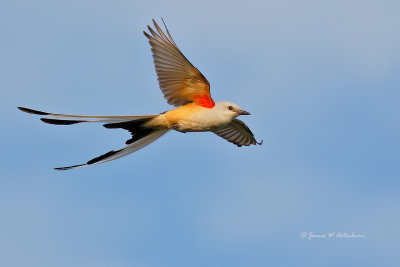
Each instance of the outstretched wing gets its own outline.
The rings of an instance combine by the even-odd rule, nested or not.
[[[204,107],[212,108],[215,104],[210,95],[210,84],[197,68],[193,66],[181,52],[175,43],[166,26],[163,20],[168,36],[168,38],[158,25],[153,18],[154,26],[158,33],[158,35],[149,25],[148,28],[150,34],[143,32],[148,39],[150,44],[156,71],[158,77],[159,85],[168,103],[175,106],[180,106],[192,102]]]
[[[256,144],[261,145],[263,141],[259,142],[256,141],[252,132],[251,131],[243,121],[237,119],[233,119],[229,124],[218,129],[213,131],[216,134],[230,142],[233,143],[239,147],[243,146],[256,145]]]

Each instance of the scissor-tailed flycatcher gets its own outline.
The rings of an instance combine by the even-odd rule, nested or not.
[[[57,170],[65,170],[103,163],[122,157],[138,150],[149,144],[171,130],[183,132],[200,132],[211,131],[239,147],[260,144],[263,142],[257,142],[253,134],[243,121],[236,119],[239,115],[250,115],[250,113],[243,110],[235,104],[228,102],[219,102],[215,104],[210,94],[210,84],[197,68],[191,64],[178,48],[163,21],[168,38],[164,33],[153,19],[154,26],[158,34],[148,25],[149,35],[146,31],[144,34],[149,40],[160,87],[168,103],[178,107],[172,110],[156,115],[122,116],[99,116],[71,115],[50,113],[19,107],[20,111],[44,116],[41,120],[46,123],[58,125],[68,125],[89,122],[101,122],[105,128],[121,128],[130,131],[133,137],[126,142],[127,146],[116,151],[112,150],[83,164],[57,168]]]

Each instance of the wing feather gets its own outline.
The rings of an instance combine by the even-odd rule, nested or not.
[[[234,119],[228,124],[218,129],[213,131],[214,133],[232,143],[240,147],[241,146],[258,145],[256,144],[261,145],[263,141],[259,142],[255,139],[253,134],[246,124],[240,120],[236,119]]]
[[[163,23],[167,33],[167,36],[153,18],[155,32],[149,25],[147,30],[151,33],[144,32],[145,35],[149,40],[160,88],[169,104],[176,106],[184,105],[192,102],[205,107],[212,108],[215,104],[210,95],[210,85],[208,81],[197,68],[193,66],[185,56],[181,52],[175,43],[163,20]]]

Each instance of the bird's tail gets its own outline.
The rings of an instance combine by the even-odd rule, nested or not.
[[[70,125],[80,123],[94,122],[107,123],[121,122],[140,119],[147,118],[151,119],[158,115],[143,115],[137,116],[133,115],[123,116],[103,116],[81,115],[74,115],[53,113],[45,112],[31,109],[23,107],[18,107],[18,109],[24,112],[37,115],[43,116],[42,121],[46,123],[58,125]]]
[[[136,151],[148,145],[154,141],[159,138],[167,132],[168,132],[168,129],[151,129],[144,134],[140,136],[137,140],[128,143],[129,140],[127,141],[128,145],[122,149],[116,150],[112,150],[104,154],[90,160],[86,163],[64,167],[60,167],[54,169],[58,170],[67,170],[76,168],[80,168],[84,167],[98,164],[103,163],[114,160],[127,155]]]
[[[146,127],[146,123],[158,115],[128,116],[97,116],[77,115],[73,115],[50,113],[19,107],[20,110],[29,113],[44,116],[41,120],[46,123],[58,125],[68,125],[87,122],[94,122],[107,123],[102,126],[110,129],[115,128],[119,128],[127,130],[132,134],[132,138],[126,141],[127,146],[118,150],[113,150],[90,160],[86,163],[64,167],[54,168],[57,170],[67,170],[75,168],[80,168],[107,162],[125,156],[138,150],[148,145],[166,133],[170,129]]]

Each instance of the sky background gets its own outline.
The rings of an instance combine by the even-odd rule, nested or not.
[[[337,1],[147,1],[107,0],[35,1],[3,0],[0,4],[0,109],[1,113],[0,222],[0,266],[113,266],[118,267],[197,266],[400,266],[399,246],[400,238],[399,101],[400,97],[400,1],[341,0]],[[18,111],[16,107],[21,106],[58,113],[104,115],[154,114],[170,109],[158,87],[148,42],[142,32],[152,19],[164,18],[176,42],[184,54],[210,80],[212,96],[217,101],[230,100],[253,114],[243,118],[263,145],[239,148],[210,133],[170,133],[139,152],[109,163],[71,171],[57,172],[52,168],[81,163],[108,151],[122,147],[130,134],[121,130],[108,130],[98,125],[55,126],[42,123],[35,116]],[[335,232],[363,234],[364,238],[329,238],[308,240],[300,237],[301,232],[320,234]]]

